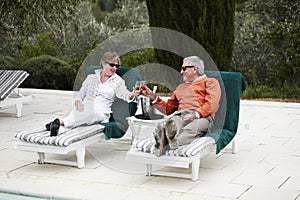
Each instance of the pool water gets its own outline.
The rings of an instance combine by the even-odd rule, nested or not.
[[[0,192],[0,200],[36,200],[47,199],[45,198],[41,198],[35,197],[25,196],[20,194],[20,195],[10,193],[6,193]]]

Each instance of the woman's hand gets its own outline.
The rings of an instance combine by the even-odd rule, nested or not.
[[[137,96],[141,94],[139,93],[142,92],[138,89],[134,87],[133,88],[133,96]]]
[[[83,103],[79,100],[76,100],[75,102],[75,106],[77,111],[82,112],[84,109],[84,104],[81,104]]]
[[[135,88],[134,86],[133,89],[131,96],[129,98],[130,100],[135,97],[139,95],[140,95],[140,90]]]

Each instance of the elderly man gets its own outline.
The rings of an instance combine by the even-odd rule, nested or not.
[[[155,107],[163,113],[167,115],[173,114],[164,127],[157,127],[154,135],[157,143],[158,151],[157,155],[161,155],[163,152],[162,146],[165,146],[165,143],[169,143],[169,148],[174,149],[178,148],[178,145],[185,145],[190,143],[197,137],[203,135],[210,130],[213,124],[213,120],[215,119],[215,114],[218,110],[221,96],[221,91],[219,83],[216,79],[207,77],[204,73],[204,63],[198,56],[191,56],[183,59],[182,67],[180,72],[183,77],[184,82],[177,87],[167,102],[164,101],[149,89],[143,91],[143,95],[144,95],[150,98]]]

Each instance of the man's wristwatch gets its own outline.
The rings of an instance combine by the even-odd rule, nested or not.
[[[197,117],[197,119],[200,118],[200,116],[198,112],[197,111],[193,111],[195,112],[193,113],[196,119]]]

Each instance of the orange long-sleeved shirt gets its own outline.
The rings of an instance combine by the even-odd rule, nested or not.
[[[190,83],[183,83],[179,85],[173,93],[170,99],[166,102],[162,100],[159,96],[154,105],[162,112],[167,115],[171,114],[177,110],[190,110],[197,111],[201,117],[213,116],[211,117],[215,118],[215,114],[219,108],[219,105],[221,97],[221,89],[219,83],[217,79],[211,78],[203,78],[205,79]]]

